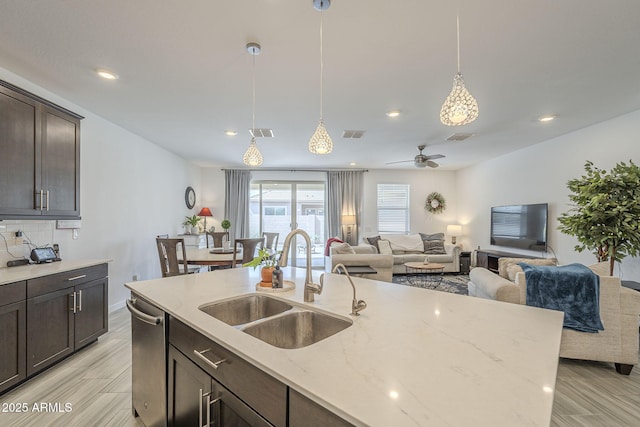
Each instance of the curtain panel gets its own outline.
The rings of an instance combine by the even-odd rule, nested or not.
[[[249,198],[250,194],[251,172],[247,170],[230,169],[225,171],[225,218],[231,222],[230,234],[229,235],[231,240],[238,238],[249,237]]]
[[[326,216],[328,237],[343,236],[342,223],[342,215],[354,215],[356,224],[353,227],[351,243],[357,244],[359,240],[359,230],[362,207],[363,181],[364,171],[328,171],[326,191],[327,209]]]

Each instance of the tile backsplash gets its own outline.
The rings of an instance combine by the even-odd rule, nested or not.
[[[6,268],[7,261],[29,257],[31,249],[41,246],[53,244],[55,221],[33,220],[28,221],[18,220],[2,220],[0,224],[0,268]],[[22,231],[22,237],[16,237],[17,231]]]

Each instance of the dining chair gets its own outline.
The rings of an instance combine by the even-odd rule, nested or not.
[[[187,265],[187,260],[184,239],[180,238],[159,238],[156,238],[156,240],[162,276],[162,278],[186,274],[191,274],[199,271],[200,267]],[[178,251],[180,250],[182,254],[181,259],[178,259]]]
[[[221,248],[223,245],[223,241],[225,236],[229,239],[229,233],[230,232],[227,231],[223,232],[206,232],[206,240],[207,248],[211,247],[210,246],[210,242],[209,237],[211,237],[213,245],[212,247],[215,248]]]
[[[234,249],[233,266],[241,265],[250,261],[255,257],[256,248],[260,245],[264,243],[264,236],[259,238],[239,238],[235,239],[234,245]],[[242,251],[242,259],[237,259],[240,248]]]
[[[276,251],[279,237],[279,233],[277,232],[263,232],[262,234],[265,241],[263,247],[269,249],[273,250],[274,254]]]

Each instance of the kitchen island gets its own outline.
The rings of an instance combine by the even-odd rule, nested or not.
[[[298,349],[277,348],[220,321],[197,308],[204,304],[255,292],[260,270],[241,268],[124,284],[128,288],[165,312],[173,319],[209,339],[288,387],[291,393],[296,392],[350,423],[369,426],[409,425],[549,425],[557,370],[563,313],[358,278],[353,278],[359,298],[366,301],[367,307],[358,317],[350,316],[353,291],[345,276],[326,273],[322,295],[316,295],[313,303],[303,303],[304,269],[284,268],[284,279],[295,282],[295,290],[271,295],[354,321],[351,326],[317,343]],[[314,282],[318,283],[320,273],[314,271]]]

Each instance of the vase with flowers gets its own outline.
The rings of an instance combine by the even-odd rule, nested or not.
[[[254,269],[260,265],[262,265],[261,276],[261,281],[259,285],[263,287],[272,287],[272,278],[273,272],[277,264],[277,260],[275,256],[266,248],[260,248],[257,256],[247,263],[243,264],[243,267],[253,267]]]

